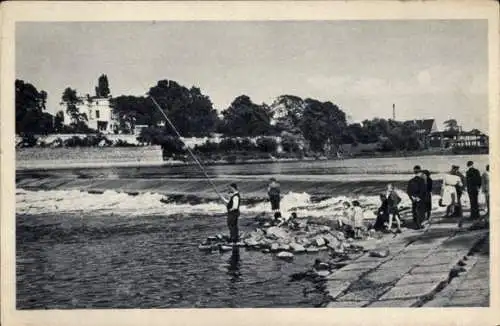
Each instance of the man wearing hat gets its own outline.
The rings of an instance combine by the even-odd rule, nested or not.
[[[468,169],[466,173],[466,177],[467,191],[469,196],[470,204],[470,219],[478,219],[480,216],[479,210],[478,199],[479,190],[482,184],[482,180],[480,172],[474,167],[474,163],[472,161],[468,161],[467,164]]]
[[[426,199],[427,187],[423,174],[421,167],[417,165],[413,168],[415,176],[408,182],[407,193],[410,198],[412,202],[412,211],[413,219],[416,225],[416,229],[421,229],[423,220],[424,220],[426,208],[426,204],[425,199]]]
[[[222,198],[227,206],[227,223],[229,230],[230,236],[230,240],[229,240],[232,244],[236,244],[239,240],[238,219],[240,212],[239,208],[240,206],[240,195],[236,183],[230,183],[228,191],[230,195],[229,199]]]

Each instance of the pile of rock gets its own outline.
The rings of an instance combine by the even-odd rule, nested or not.
[[[325,250],[329,250],[333,254],[338,256],[345,254],[347,250],[363,250],[352,243],[352,239],[346,239],[344,233],[340,231],[333,230],[328,226],[323,225],[309,224],[306,220],[302,220],[295,223],[298,227],[291,229],[285,226],[278,226],[260,227],[249,233],[242,236],[242,241],[238,246],[244,247],[248,250],[259,250],[265,253],[275,253],[278,258],[287,259],[293,259],[295,254],[314,253]],[[228,239],[227,236],[221,235],[209,238],[198,248],[208,251],[218,251],[230,250],[226,244]]]

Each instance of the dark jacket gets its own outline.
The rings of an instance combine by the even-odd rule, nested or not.
[[[468,191],[478,191],[481,186],[482,182],[482,179],[479,171],[472,167],[467,170],[466,175],[466,183]]]
[[[397,212],[398,210],[398,206],[401,201],[401,199],[399,195],[394,191],[392,191],[389,195],[387,199],[387,205],[389,213],[391,213],[392,214]]]
[[[425,181],[425,180],[418,176],[413,177],[408,183],[407,189],[407,193],[410,198],[415,197],[417,197],[423,200],[425,199],[427,191],[427,187]]]
[[[269,186],[269,188],[268,193],[269,197],[280,197],[280,189],[279,185],[273,186],[275,187]]]

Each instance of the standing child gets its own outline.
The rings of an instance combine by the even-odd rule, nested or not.
[[[345,233],[347,238],[352,237],[354,237],[353,212],[354,214],[353,209],[351,205],[348,201],[344,201],[343,204],[343,212],[342,217],[339,218],[338,221],[340,229]]]
[[[399,210],[398,206],[401,201],[400,196],[395,192],[392,184],[387,184],[387,191],[385,196],[387,200],[387,206],[388,214],[389,218],[387,228],[390,231],[392,228],[392,221],[395,220],[397,227],[397,233],[401,233],[401,223],[399,214]]]
[[[275,219],[279,219],[281,217],[280,206],[281,195],[280,194],[280,186],[278,182],[277,182],[275,178],[271,178],[270,183],[268,187],[268,194],[271,205],[271,208]]]
[[[363,227],[363,211],[358,201],[354,201],[352,202],[353,210],[353,215],[352,213],[353,219],[353,223],[352,225],[354,229],[354,237],[356,238],[360,238]]]

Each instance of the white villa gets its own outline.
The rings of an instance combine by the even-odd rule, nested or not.
[[[114,132],[115,127],[118,123],[116,118],[110,105],[110,101],[111,97],[103,97],[89,96],[88,94],[84,97],[80,97],[81,103],[77,105],[80,113],[85,113],[88,119],[87,123],[88,127],[99,131],[100,132],[109,134]],[[71,119],[68,114],[64,114],[64,124],[70,125]],[[65,107],[63,103],[63,111],[65,113]]]

